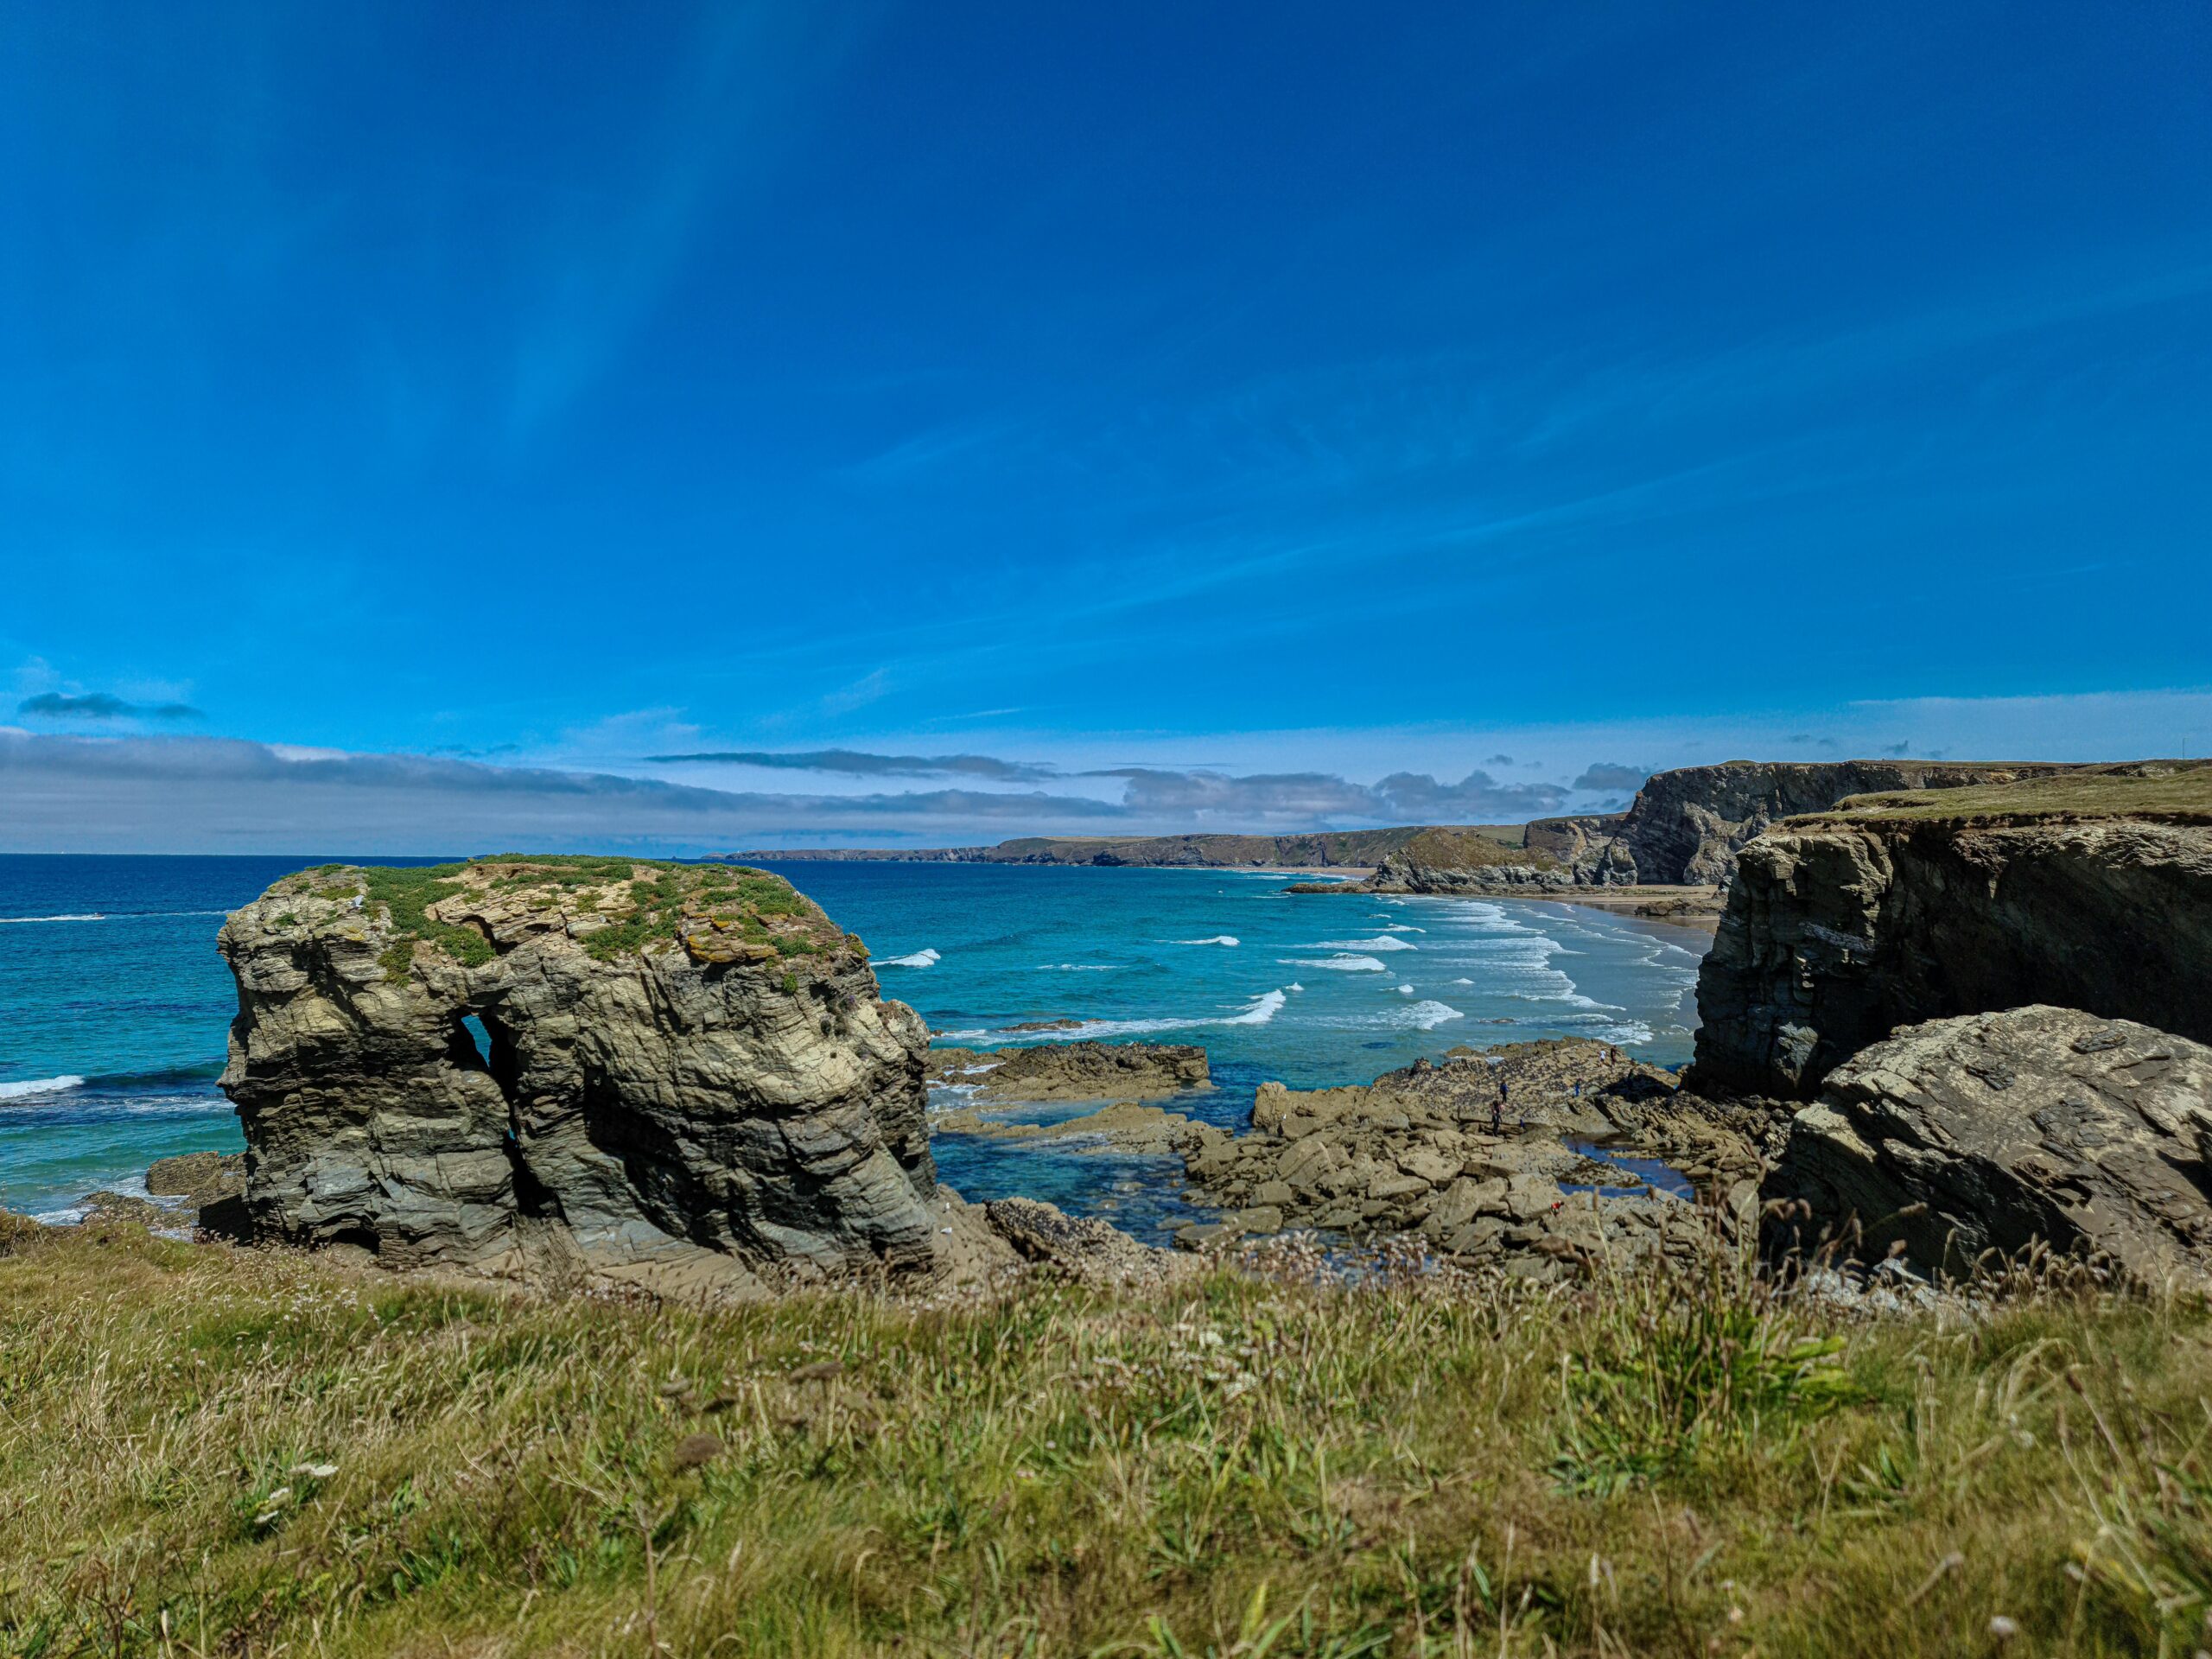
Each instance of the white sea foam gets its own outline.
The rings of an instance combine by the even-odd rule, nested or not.
[[[1042,1042],[1077,1041],[1205,1027],[1264,1026],[1271,1021],[1287,1002],[1285,990],[1279,988],[1263,993],[1236,1013],[1192,1016],[1123,1020],[1096,1020],[1049,1033],[1020,1033],[1023,1037]]]
[[[1384,934],[1372,938],[1320,941],[1309,948],[1356,951],[1396,951],[1414,950],[1420,948],[1408,941]]]
[[[1427,999],[1395,1013],[1397,1020],[1415,1029],[1428,1030],[1444,1023],[1465,1017],[1461,1012],[1439,1001]]]
[[[1328,958],[1295,958],[1278,959],[1278,964],[1316,968],[1338,971],[1376,972],[1387,971],[1383,963],[1371,957],[1340,955]]]
[[[1087,972],[1112,971],[1121,964],[1081,964],[1064,963],[1054,964],[1037,964],[1037,971],[1058,971]]]
[[[1424,933],[1428,930],[1401,923],[1390,923],[1381,930],[1385,932],[1418,932]]]
[[[1227,947],[1237,947],[1241,942],[1236,936],[1221,935],[1208,938],[1172,940],[1165,942],[1189,945],[1215,945]]]
[[[1459,985],[1472,985],[1476,982],[1471,978],[1462,976],[1455,979],[1452,982]]]
[[[1305,988],[1301,983],[1294,981],[1286,988],[1292,993],[1302,993]]]
[[[934,965],[942,959],[939,952],[932,948],[925,948],[921,950],[905,957],[888,959],[880,962],[875,965],[881,967],[893,966],[914,968],[927,968]]]
[[[1414,988],[1408,983],[1401,984],[1395,988],[1398,994],[1404,995],[1411,995],[1414,994]]]
[[[138,919],[227,915],[228,912],[219,909],[196,909],[178,912],[67,913],[44,916],[15,917],[0,917],[0,925],[19,925],[128,921]]]
[[[0,1100],[17,1100],[81,1087],[86,1080],[81,1076],[64,1075],[51,1077],[0,1084]]]

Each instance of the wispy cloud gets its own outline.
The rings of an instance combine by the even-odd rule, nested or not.
[[[1402,772],[1364,786],[1329,773],[1231,774],[1152,768],[1119,768],[1081,775],[1121,780],[1121,800],[1066,792],[963,788],[843,795],[730,791],[603,773],[499,766],[442,756],[352,753],[214,738],[51,736],[0,728],[0,783],[11,808],[0,832],[0,850],[351,851],[393,853],[605,847],[696,851],[787,840],[947,844],[1027,833],[1221,830],[1282,830],[1395,822],[1510,820],[1551,811],[1564,797],[1556,785],[1500,784],[1478,772],[1455,785]]]
[[[864,12],[754,4],[702,8],[700,32],[684,55],[660,106],[616,173],[615,209],[597,197],[554,202],[535,268],[545,273],[545,288],[524,310],[509,414],[510,433],[523,442],[587,390],[614,364],[677,275],[706,222],[744,188],[766,179],[804,117],[806,98],[849,49]]]
[[[973,754],[926,756],[881,754],[842,749],[787,752],[727,750],[648,755],[645,760],[655,764],[723,764],[768,769],[825,772],[850,777],[914,777],[962,776],[1001,782],[1035,782],[1061,775],[1052,766]]]

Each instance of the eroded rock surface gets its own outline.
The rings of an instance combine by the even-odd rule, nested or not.
[[[1840,816],[1776,827],[1742,850],[1726,912],[1700,972],[1694,1087],[1807,1099],[1837,1065],[1904,1024],[2043,1002],[2139,1020],[2201,1040],[2212,1040],[2212,824],[2113,817],[2092,819]]]
[[[1809,1246],[1856,1222],[1864,1233],[1856,1253],[1873,1261],[1900,1240],[1916,1267],[1964,1275],[1985,1250],[2015,1253],[2037,1238],[2061,1250],[2099,1251],[2145,1281],[2212,1268],[2212,1048],[2135,1022],[2045,1005],[1916,1024],[1865,1050],[1831,1073],[1820,1101],[1796,1113],[1783,1157],[1766,1183],[1770,1197],[1802,1201],[1811,1212],[1789,1242]]]
[[[1748,1143],[1722,1122],[1678,1105],[1672,1078],[1605,1043],[1560,1039],[1420,1062],[1369,1084],[1304,1092],[1263,1084],[1255,1098],[1252,1133],[1242,1136],[1198,1125],[1183,1152],[1194,1196],[1225,1212],[1221,1221],[1189,1229],[1189,1244],[1306,1227],[1363,1237],[1417,1231],[1439,1249],[1465,1258],[1503,1260],[1543,1272],[1655,1251],[1681,1258],[1704,1248],[1713,1234],[1681,1198],[1654,1192],[1627,1166],[1569,1143],[1576,1138],[1662,1158],[1719,1197],[1751,1195],[1758,1160]]]
[[[978,1100],[1014,1102],[1143,1099],[1166,1096],[1211,1085],[1207,1054],[1202,1046],[1082,1040],[990,1051],[952,1047],[931,1050],[926,1063],[931,1081],[975,1084]]]
[[[780,879],[760,872],[583,859],[486,861],[426,871],[329,868],[288,878],[229,918],[219,938],[240,992],[224,1084],[248,1136],[245,1203],[257,1235],[304,1244],[359,1243],[396,1266],[430,1264],[720,1293],[862,1269],[925,1275],[939,1268],[944,1237],[924,1120],[923,1024],[909,1007],[880,997],[862,948]]]

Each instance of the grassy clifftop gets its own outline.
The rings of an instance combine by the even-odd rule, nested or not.
[[[2212,762],[2136,762],[2108,767],[2087,767],[2009,784],[1969,785],[1940,791],[1869,794],[1847,798],[1829,813],[1815,815],[1804,822],[1885,819],[1933,821],[2138,818],[2163,822],[2212,823]]]
[[[403,974],[417,945],[430,945],[471,966],[490,960],[494,950],[485,929],[469,920],[498,914],[555,913],[575,918],[588,952],[603,961],[676,938],[685,923],[705,924],[780,956],[815,955],[849,941],[819,909],[779,875],[748,868],[586,855],[505,855],[433,866],[322,866],[282,879],[264,897],[292,906],[274,918],[280,925],[352,910],[357,903],[378,917],[391,938],[385,955],[387,971]]]
[[[828,1294],[722,1314],[441,1287],[290,1255],[194,1249],[122,1228],[0,1235],[0,1654],[596,1654],[1171,1656],[1991,1654],[1993,1617],[2017,1624],[2019,1652],[2186,1652],[2199,1641],[2212,1580],[2212,1504],[2199,1400],[2212,1388],[2212,1325],[2196,1304],[2044,1300],[1963,1324],[1924,1318],[1866,1325],[1770,1307],[1726,1274],[1694,1290],[1626,1281],[1586,1294],[1384,1278],[1357,1292],[1222,1274],[1178,1290],[1109,1293],[1035,1283],[979,1305],[931,1307]]]

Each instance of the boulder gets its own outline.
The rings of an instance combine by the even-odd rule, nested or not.
[[[148,1192],[155,1196],[182,1198],[194,1211],[242,1195],[245,1189],[245,1154],[204,1151],[159,1160],[148,1167],[145,1179]]]
[[[2178,1272],[2196,1278],[2212,1268],[2212,1048],[2144,1025],[2044,1004],[1913,1025],[1866,1049],[1830,1073],[1820,1101],[1796,1113],[1782,1156],[1765,1184],[1765,1196],[1804,1206],[1783,1242],[1804,1247],[1860,1229],[1855,1255],[1872,1262],[1898,1243],[1916,1268],[1961,1275],[1986,1251],[2016,1252],[2038,1239],[2063,1252],[2101,1252],[2131,1276],[2152,1281]]]

